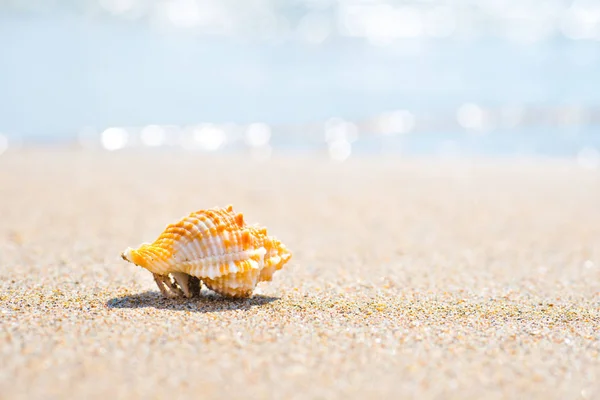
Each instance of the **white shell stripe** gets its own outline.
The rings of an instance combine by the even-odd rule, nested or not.
[[[185,272],[189,270],[190,274],[198,277],[207,276],[212,279],[225,275],[235,272],[231,269],[223,274],[220,271],[220,266],[226,263],[231,267],[235,266],[235,271],[238,272],[238,263],[246,261],[250,263],[251,268],[256,269],[260,269],[263,262],[258,262],[251,258],[257,254],[262,256],[267,251],[263,248],[251,251],[243,251],[235,253],[230,253],[217,256],[211,256],[183,262],[175,266],[178,271]],[[227,258],[232,258],[232,261],[227,260]]]

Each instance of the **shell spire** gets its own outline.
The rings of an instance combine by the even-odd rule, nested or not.
[[[273,273],[280,269],[291,259],[291,252],[278,239],[267,235],[266,228],[246,225],[243,214],[234,212],[231,205],[224,208],[215,208],[194,212],[176,223],[168,225],[161,235],[152,243],[144,243],[137,249],[128,248],[121,254],[122,258],[151,272],[160,290],[166,297],[193,297],[199,293],[201,280],[210,289],[225,296],[240,297],[247,297],[251,295],[258,282],[272,280]]]

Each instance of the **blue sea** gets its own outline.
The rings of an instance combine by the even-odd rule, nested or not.
[[[40,2],[26,1],[0,5],[0,132],[10,143],[31,144],[67,143],[80,140],[83,133],[100,141],[105,130],[119,126],[129,132],[128,145],[138,143],[131,138],[148,126],[161,127],[164,136],[189,132],[189,127],[212,126],[227,136],[210,149],[225,149],[238,132],[242,144],[245,129],[252,124],[268,127],[268,144],[274,149],[317,149],[327,145],[327,121],[345,121],[336,139],[349,142],[353,153],[396,152],[407,154],[455,153],[481,155],[526,154],[573,157],[584,151],[588,156],[600,148],[600,18],[582,30],[564,15],[577,18],[569,2],[549,2],[557,6],[548,12],[547,2],[526,2],[534,5],[513,15],[510,7],[520,7],[518,2],[506,2],[508,8],[491,12],[470,2],[389,2],[375,12],[359,1],[256,2],[255,7],[236,6],[236,2],[105,0],[84,2],[54,1],[40,8]]]

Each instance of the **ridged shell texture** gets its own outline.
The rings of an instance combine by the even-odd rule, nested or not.
[[[291,254],[285,246],[272,236],[268,236],[265,228],[246,225],[242,214],[233,212],[233,207],[215,208],[192,213],[175,224],[168,225],[163,233],[151,244],[143,244],[137,249],[128,248],[122,255],[124,259],[148,270],[154,274],[154,278],[162,293],[169,297],[185,296],[190,298],[200,292],[200,280],[210,289],[225,296],[240,297],[247,297],[251,295],[258,282],[271,280],[274,272],[280,269],[291,258]]]

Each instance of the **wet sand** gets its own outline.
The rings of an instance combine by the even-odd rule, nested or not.
[[[277,159],[261,164],[244,157],[209,157],[202,154],[57,151],[20,151],[0,155],[0,397],[4,399],[103,398],[377,398],[511,398],[568,399],[600,397],[600,172],[560,161],[437,161],[353,159],[340,165],[317,159]],[[253,299],[229,301],[204,290],[201,300],[163,300],[149,273],[120,259],[121,250],[156,238],[165,225],[194,210],[228,204],[243,212],[248,222],[261,222],[293,251],[293,260],[268,283],[261,283]]]

